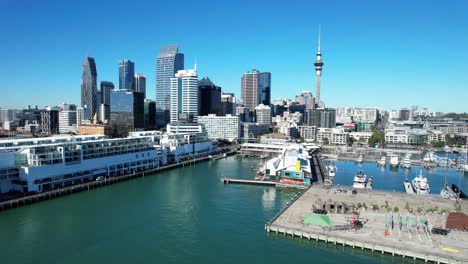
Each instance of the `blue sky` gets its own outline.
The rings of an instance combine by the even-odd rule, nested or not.
[[[147,93],[149,98],[155,98],[155,62],[160,46],[177,42],[185,56],[185,68],[191,67],[196,58],[199,77],[208,76],[226,92],[233,92],[240,97],[240,79],[243,73],[254,67],[272,73],[272,98],[292,98],[303,90],[310,90],[315,94],[315,80],[313,64],[316,52],[318,24],[322,24],[322,51],[325,64],[323,68],[321,98],[329,106],[375,106],[390,110],[405,106],[417,105],[429,107],[437,111],[468,111],[468,1],[458,0],[436,1],[376,0],[284,1],[182,1],[102,1],[0,0],[0,54],[4,61],[0,66],[0,108],[23,107],[29,105],[56,105],[62,102],[80,103],[80,80],[82,72],[81,63],[87,52],[97,60],[98,82],[106,80],[118,85],[118,62],[122,59],[129,59],[135,62],[136,72],[147,74]]]

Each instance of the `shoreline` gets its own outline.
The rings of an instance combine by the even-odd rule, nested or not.
[[[167,165],[140,172],[113,177],[111,177],[101,181],[93,181],[74,185],[66,187],[39,193],[37,194],[33,194],[0,202],[0,212],[45,201],[70,195],[84,191],[88,191],[105,186],[111,185],[133,179],[142,177],[155,175],[159,172],[181,167],[189,166],[200,162],[219,159],[224,157],[224,153],[226,156],[231,156],[236,154],[238,150],[230,150],[230,151],[214,155],[206,155],[208,156],[188,160],[174,164]]]

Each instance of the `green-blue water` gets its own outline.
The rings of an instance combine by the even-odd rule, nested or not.
[[[188,167],[177,169],[103,188],[12,210],[0,212],[0,263],[212,263],[317,263],[400,263],[404,261],[414,263],[410,260],[338,246],[265,233],[264,224],[284,206],[294,195],[295,191],[242,185],[224,185],[219,181],[222,175],[237,178],[251,178],[253,174],[251,169],[258,161],[231,157],[227,159],[202,163]]]

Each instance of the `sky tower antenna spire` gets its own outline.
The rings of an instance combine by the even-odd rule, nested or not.
[[[321,26],[319,23],[318,41],[318,51],[319,55],[321,53],[320,48],[321,34]]]

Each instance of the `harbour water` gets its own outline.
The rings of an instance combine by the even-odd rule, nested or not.
[[[335,185],[343,185],[352,186],[354,174],[362,169],[368,178],[372,176],[374,178],[373,187],[375,189],[392,191],[405,192],[405,189],[403,183],[406,178],[411,182],[420,172],[421,167],[413,166],[409,169],[399,168],[391,168],[388,163],[385,167],[379,166],[374,162],[365,162],[361,164],[356,164],[352,161],[334,161],[334,163],[337,168],[336,175],[333,181]],[[444,186],[446,169],[445,167],[435,167],[427,171],[423,169],[422,172],[427,178],[430,186],[431,194],[435,195],[439,195],[441,190]],[[467,193],[468,189],[468,175],[465,176],[463,173],[453,168],[448,168],[447,171],[448,185],[455,184],[464,192]]]
[[[413,260],[311,241],[264,233],[264,224],[292,199],[298,191],[267,187],[238,185],[223,185],[220,181],[221,177],[253,179],[258,160],[230,157],[222,160],[205,162],[102,188],[11,210],[0,212],[0,258],[3,263],[270,263],[310,263],[318,260],[323,263],[413,263]],[[373,163],[363,163],[363,167],[368,175],[375,176],[375,188],[403,191],[402,175],[387,170],[382,171]],[[338,167],[336,182],[345,185],[351,185],[356,168],[353,162],[336,162]],[[442,178],[444,170],[436,169],[428,177],[435,190],[440,190],[437,182]],[[450,172],[450,178],[458,179],[456,172]],[[415,175],[418,170],[412,169],[409,175]],[[465,187],[467,182],[462,180]]]

